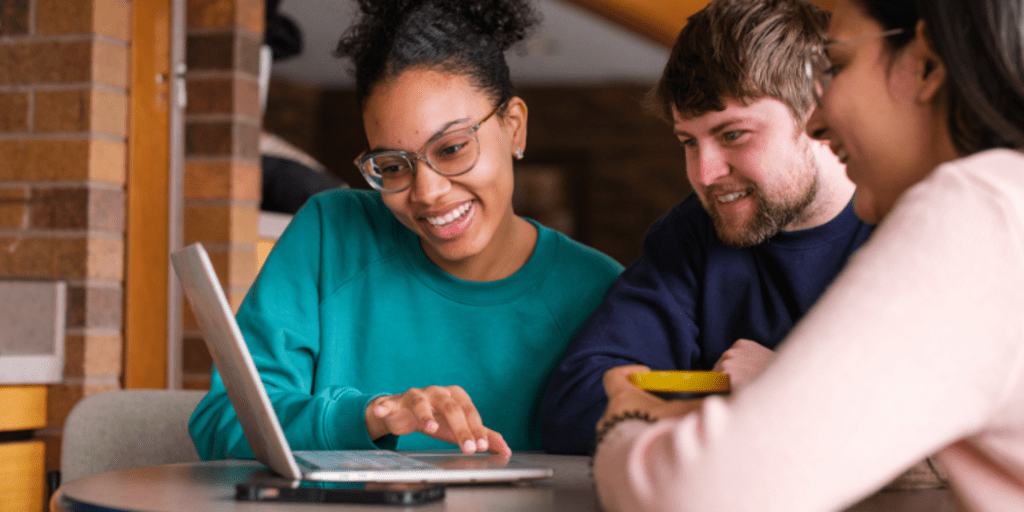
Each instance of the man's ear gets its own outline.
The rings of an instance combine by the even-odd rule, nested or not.
[[[911,51],[916,62],[917,82],[917,100],[922,103],[932,103],[948,80],[948,69],[942,60],[932,47],[927,36],[927,27],[924,20],[919,20],[916,27],[916,35],[911,46]]]
[[[504,122],[511,135],[511,148],[514,155],[518,151],[525,152],[526,147],[528,111],[526,103],[520,97],[514,97],[509,100],[504,117]]]

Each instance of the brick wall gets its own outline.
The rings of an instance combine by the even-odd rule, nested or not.
[[[256,248],[260,184],[258,144],[261,119],[257,81],[264,20],[263,0],[187,0],[187,83],[189,102],[186,110],[184,244],[202,242],[208,252],[230,302],[236,309],[256,274]],[[197,324],[186,304],[183,345],[183,387],[190,389],[208,389],[211,363]]]
[[[681,200],[690,190],[685,171],[683,149],[672,134],[670,125],[643,112],[641,102],[648,87],[639,85],[597,85],[577,87],[521,87],[519,93],[529,107],[528,141],[526,157],[517,167],[525,171],[537,168],[558,168],[566,175],[561,182],[567,191],[564,201],[573,209],[576,227],[574,237],[601,250],[627,265],[639,255],[642,238],[651,222]],[[302,84],[274,81],[271,86],[264,123],[267,130],[278,134],[312,154],[334,173],[355,187],[366,188],[365,182],[351,162],[367,145],[352,92],[335,90],[321,90]]]
[[[125,202],[130,2],[123,0],[9,0],[0,5],[0,278],[64,280],[68,288],[65,382],[49,387],[48,426],[37,434],[47,441],[47,469],[56,469],[61,426],[70,408],[83,396],[120,387],[122,348]]]

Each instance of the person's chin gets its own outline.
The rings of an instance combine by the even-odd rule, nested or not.
[[[876,224],[881,220],[876,203],[873,199],[872,195],[859,186],[854,192],[853,206],[856,216],[864,222],[872,225]]]

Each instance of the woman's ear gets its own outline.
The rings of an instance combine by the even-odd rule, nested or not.
[[[503,120],[506,127],[511,135],[511,150],[513,155],[522,154],[526,148],[528,111],[526,103],[520,97],[512,97],[508,103]]]
[[[943,61],[931,46],[927,33],[928,28],[923,20],[919,20],[916,27],[916,35],[912,45],[912,51],[916,62],[917,80],[917,100],[922,103],[932,103],[948,79],[948,71]]]

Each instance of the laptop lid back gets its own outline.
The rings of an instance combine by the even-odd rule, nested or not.
[[[241,425],[246,438],[258,461],[268,466],[280,475],[299,481],[302,476],[242,335],[205,249],[198,243],[186,247],[171,254],[172,264],[205,337],[206,343]]]

